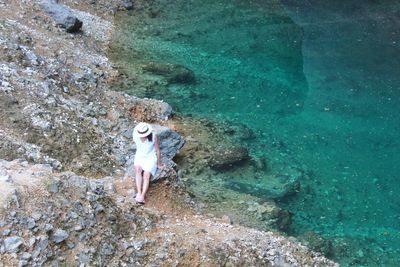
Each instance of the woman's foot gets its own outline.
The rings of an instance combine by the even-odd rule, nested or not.
[[[138,204],[143,204],[141,205],[145,204],[144,197],[140,195],[136,195],[135,199]]]

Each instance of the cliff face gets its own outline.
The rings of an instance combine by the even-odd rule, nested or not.
[[[183,138],[163,125],[170,125],[171,106],[161,101],[136,98],[109,89],[108,83],[122,78],[104,54],[113,28],[110,16],[117,11],[132,8],[130,1],[90,1],[86,3],[62,1],[71,14],[83,23],[81,30],[73,34],[58,26],[37,2],[1,0],[0,39],[0,189],[4,206],[0,222],[1,266],[81,265],[86,266],[153,265],[201,265],[208,266],[228,264],[242,266],[295,264],[299,265],[324,264],[330,266],[336,265],[295,242],[271,233],[263,233],[196,214],[196,206],[177,179],[172,159],[183,144]],[[163,159],[169,168],[159,175],[166,179],[153,185],[145,208],[135,205],[133,183],[127,168],[134,152],[131,139],[131,131],[136,122],[144,120],[156,124],[162,137],[161,144]]]

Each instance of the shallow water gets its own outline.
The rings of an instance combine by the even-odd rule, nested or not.
[[[275,165],[295,164],[307,172],[307,178],[301,181],[301,189],[297,195],[278,204],[294,213],[290,234],[297,235],[312,231],[332,242],[335,253],[330,256],[344,265],[367,266],[400,266],[400,246],[400,170],[399,158],[400,146],[400,6],[394,1],[387,1],[383,4],[376,1],[297,1],[293,0],[277,1],[190,1],[176,0],[156,2],[151,12],[124,18],[124,34],[121,40],[130,48],[116,57],[119,61],[143,63],[151,61],[184,65],[194,71],[197,82],[193,84],[169,84],[165,90],[149,90],[132,86],[132,94],[164,99],[182,114],[241,123],[254,130],[256,139],[242,144],[250,149],[253,158],[266,158]],[[256,183],[254,190],[246,186],[246,193],[262,195],[263,184],[268,184],[268,178],[255,179],[242,176],[239,169],[234,173],[229,173],[229,181]]]

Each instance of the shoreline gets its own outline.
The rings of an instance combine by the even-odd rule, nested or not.
[[[80,7],[82,11],[76,11],[77,16],[98,26],[93,32],[87,31],[80,35],[70,35],[58,28],[33,4],[27,6],[20,13],[14,9],[19,6],[5,0],[7,11],[2,30],[6,38],[0,43],[7,46],[10,58],[2,59],[2,68],[11,74],[7,77],[2,77],[1,100],[4,105],[1,137],[2,145],[1,155],[4,160],[1,165],[2,185],[11,185],[19,190],[12,194],[20,203],[11,202],[3,212],[1,229],[9,234],[2,236],[2,254],[10,265],[25,263],[76,262],[92,265],[98,263],[95,254],[110,264],[139,261],[143,264],[162,262],[167,265],[179,262],[184,266],[193,265],[216,265],[227,262],[233,265],[245,264],[250,265],[287,263],[302,266],[308,264],[337,265],[294,241],[268,232],[262,232],[201,215],[190,209],[192,201],[177,180],[174,172],[164,174],[167,178],[152,186],[149,203],[144,207],[134,206],[132,202],[132,181],[124,178],[124,166],[127,154],[131,154],[129,134],[135,119],[149,120],[153,123],[168,125],[169,121],[163,119],[171,114],[169,106],[163,102],[131,97],[125,94],[111,91],[108,86],[109,80],[120,77],[104,54],[106,43],[99,47],[105,35],[96,35],[102,27],[111,27],[110,17],[103,19],[90,13],[90,6],[76,6],[68,1],[63,2],[74,9]],[[111,227],[103,215],[115,216],[120,212],[127,219],[132,212],[144,220],[137,223],[143,226],[139,241],[146,240],[143,244],[133,243],[125,248],[124,253],[131,248],[137,252],[122,257],[108,247],[99,246],[93,250],[83,241],[88,250],[86,258],[71,252],[82,248],[77,245],[82,231],[103,243],[107,242],[101,232],[90,232],[86,228],[73,230],[75,220],[93,220],[76,211],[77,217],[58,204],[65,200],[65,192],[71,198],[67,206],[85,196],[99,220],[90,222],[107,232]],[[62,216],[57,218],[43,211],[37,217],[32,209],[46,201],[35,196],[29,199],[30,188],[20,191],[24,181],[33,177],[27,174],[19,182],[17,172],[28,171],[30,167],[41,171],[33,171],[39,181],[34,187],[55,202],[54,206]],[[130,241],[120,239],[115,232],[109,236],[114,247]],[[102,177],[99,191],[85,177]],[[38,245],[47,236],[53,241],[44,248]],[[59,231],[44,229],[50,223],[63,229]],[[54,239],[63,231],[70,233],[66,239]],[[150,217],[153,225],[146,230],[145,220]],[[12,26],[20,30],[16,37],[11,35]],[[18,242],[11,248],[11,237],[19,237]],[[22,13],[30,18],[20,21],[16,20]],[[165,159],[174,167],[173,156]],[[14,53],[22,48],[22,56],[16,57]],[[177,247],[159,251],[159,247],[168,248],[172,244]],[[98,199],[105,199],[100,210]],[[44,256],[50,251],[58,257]],[[232,256],[238,249],[243,255]],[[75,187],[82,194],[74,196]],[[26,217],[34,219],[33,227],[31,219],[26,225]],[[132,106],[137,107],[132,118]],[[56,192],[53,188],[66,188]],[[39,18],[31,20],[37,13]],[[57,187],[50,187],[56,181]],[[32,238],[37,241],[30,245]],[[145,257],[138,252],[146,252]],[[24,90],[27,85],[31,91]],[[82,176],[78,179],[74,173]],[[78,187],[87,183],[87,187]],[[247,253],[255,257],[246,257]],[[218,255],[213,254],[218,248]],[[27,25],[34,26],[30,30]]]

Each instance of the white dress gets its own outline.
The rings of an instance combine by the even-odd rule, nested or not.
[[[153,176],[156,174],[157,168],[157,156],[154,142],[156,137],[154,133],[153,132],[153,137],[152,141],[149,141],[146,137],[146,139],[143,143],[139,137],[134,137],[134,141],[136,144],[136,152],[134,162],[134,166],[141,166],[141,168],[145,171],[150,172]]]

